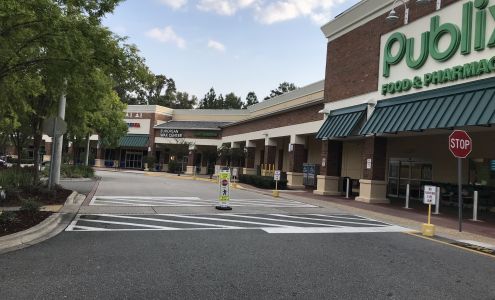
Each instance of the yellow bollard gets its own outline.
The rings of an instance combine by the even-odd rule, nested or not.
[[[423,224],[422,225],[422,233],[424,236],[433,237],[435,234],[435,225],[431,224],[431,204],[429,204],[428,211],[428,217],[427,222],[429,223]]]

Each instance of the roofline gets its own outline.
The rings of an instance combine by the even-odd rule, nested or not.
[[[302,108],[311,106],[316,105],[322,103],[324,103],[324,99],[323,97],[315,101],[314,101],[290,107],[273,113],[269,113],[242,120],[225,125],[221,126],[221,128],[224,128],[241,124],[250,122],[256,120],[269,117],[271,115],[276,115],[284,113]]]
[[[263,101],[248,107],[247,110],[251,113],[265,109],[271,107],[287,102],[314,94],[324,90],[324,85],[325,81],[324,79],[309,84],[297,89],[277,96]],[[283,98],[287,98],[292,94],[314,85],[318,84],[323,84],[323,87],[321,89],[313,90],[296,97],[288,99],[284,101]],[[260,106],[260,108],[256,110],[256,106]],[[264,106],[262,105],[268,103],[268,105]]]
[[[337,16],[332,20],[321,27],[322,32],[329,41],[333,40],[361,26],[383,14],[391,10],[394,0],[363,0],[356,4]],[[409,0],[404,1],[409,2]]]
[[[160,125],[157,125],[152,128],[157,129],[166,129],[183,130],[205,130],[216,131],[220,131],[221,129],[220,127],[216,128],[163,128],[157,127]]]

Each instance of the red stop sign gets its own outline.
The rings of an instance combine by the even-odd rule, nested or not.
[[[456,130],[452,132],[452,133],[449,137],[449,149],[455,157],[460,158],[465,158],[471,153],[472,149],[472,140],[468,134],[464,131],[460,130]]]

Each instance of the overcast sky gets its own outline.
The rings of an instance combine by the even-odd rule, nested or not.
[[[303,86],[324,78],[326,47],[326,40],[320,29],[321,26],[346,9],[358,2],[358,0],[126,0],[103,23],[119,35],[128,36],[130,42],[137,45],[152,71],[157,74],[163,74],[174,79],[179,90],[188,92],[201,99],[210,87],[214,87],[218,95],[233,92],[244,99],[248,91],[255,91],[259,99],[263,98],[282,81],[294,82],[298,86]]]

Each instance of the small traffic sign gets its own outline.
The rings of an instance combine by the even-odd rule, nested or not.
[[[281,177],[281,172],[280,170],[276,170],[274,173],[274,180],[276,181],[280,181]]]
[[[221,171],[219,174],[219,199],[220,205],[216,206],[217,209],[222,210],[231,210],[231,207],[228,206],[228,202],[230,201],[230,180],[231,176],[230,171]]]
[[[57,116],[58,117],[51,117],[43,121],[42,128],[43,133],[51,137],[58,136],[60,136],[66,133],[67,129],[67,123],[61,118]]]
[[[471,153],[472,149],[472,140],[470,136],[464,131],[460,130],[456,130],[452,132],[452,133],[449,137],[449,149],[455,157],[460,158],[465,158]]]
[[[435,205],[438,199],[437,198],[437,187],[435,186],[424,186],[424,204],[428,204]]]

